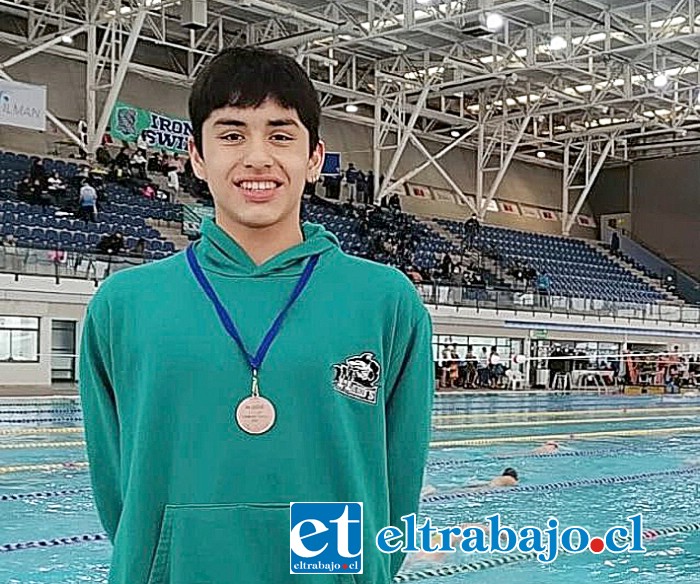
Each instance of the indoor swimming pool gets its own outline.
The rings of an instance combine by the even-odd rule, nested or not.
[[[669,400],[656,397],[570,396],[439,396],[433,414],[434,430],[425,481],[437,488],[437,495],[423,498],[421,516],[431,518],[433,525],[449,526],[467,522],[483,522],[487,516],[500,512],[503,525],[544,525],[550,516],[556,516],[562,525],[579,525],[601,535],[611,526],[625,524],[627,516],[643,513],[644,529],[670,533],[645,540],[645,554],[563,554],[550,565],[508,554],[477,555],[457,552],[438,561],[417,560],[405,565],[398,580],[482,584],[503,580],[529,584],[599,583],[672,582],[698,582],[700,558],[700,513],[697,509],[700,487],[700,401],[693,398]],[[0,410],[0,582],[12,584],[106,583],[111,552],[92,502],[79,410],[73,401],[3,401]],[[500,474],[506,466],[517,469],[521,484],[510,490],[468,491],[469,486]],[[537,454],[533,451],[551,436],[559,436],[560,450],[553,454]]]

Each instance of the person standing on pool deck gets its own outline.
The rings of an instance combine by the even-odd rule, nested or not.
[[[404,560],[404,554],[382,554],[375,545],[376,534],[386,525],[401,525],[400,516],[417,512],[430,431],[433,384],[430,317],[410,281],[397,270],[342,253],[336,238],[320,225],[300,223],[300,203],[305,183],[317,180],[325,151],[319,139],[320,103],[309,79],[293,59],[260,49],[222,50],[197,76],[189,102],[193,133],[188,149],[196,176],[208,183],[215,202],[215,218],[203,221],[201,239],[183,251],[160,261],[117,272],[104,281],[87,308],[81,344],[80,383],[88,455],[96,508],[113,547],[109,584],[264,584],[329,583],[388,584]],[[363,575],[290,575],[290,502],[363,501]]]

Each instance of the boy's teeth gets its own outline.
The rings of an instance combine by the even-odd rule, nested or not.
[[[268,181],[264,182],[258,181],[245,181],[241,183],[242,188],[249,190],[265,190],[274,189],[276,186],[274,182]]]

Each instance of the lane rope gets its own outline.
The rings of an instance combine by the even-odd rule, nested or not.
[[[511,554],[458,565],[452,565],[403,573],[398,574],[393,581],[398,583],[418,581],[436,577],[451,576],[462,573],[478,571],[489,568],[497,567],[529,559],[535,559],[539,552],[533,551]],[[681,525],[658,529],[647,529],[642,534],[642,539],[647,541],[666,536],[700,531],[700,523],[690,523]],[[618,542],[631,541],[627,538],[618,538]]]
[[[84,441],[66,441],[64,442],[51,442],[41,443],[33,442],[13,444],[0,444],[0,449],[19,449],[42,448],[76,448],[85,446],[86,442]]]
[[[32,500],[77,494],[89,493],[93,490],[89,487],[83,487],[85,488],[69,489],[56,491],[10,494],[0,495],[0,501]]]
[[[41,434],[45,433],[49,434],[56,433],[81,433],[85,430],[81,427],[68,427],[66,428],[43,428],[21,429],[0,429],[0,435],[22,435]]]
[[[649,416],[594,418],[559,420],[550,420],[528,421],[472,423],[473,424],[458,424],[438,425],[434,426],[435,430],[453,431],[471,429],[498,428],[559,425],[593,424],[600,423],[620,423],[642,421],[655,421],[679,419],[697,418],[699,416],[692,414],[676,414],[678,415],[658,416]]]
[[[562,440],[583,439],[595,437],[607,437],[616,436],[620,437],[641,436],[661,434],[672,434],[695,433],[700,432],[700,426],[688,426],[684,427],[659,428],[649,429],[625,430],[598,431],[594,432],[581,432],[566,434],[539,434],[524,436],[513,436],[457,440],[448,440],[434,441],[430,443],[430,448],[440,448],[489,445],[501,443],[518,442],[527,442],[553,440]]]
[[[656,413],[684,411],[700,412],[700,407],[682,406],[667,406],[669,407],[651,408],[639,408],[605,409],[571,410],[558,410],[554,411],[548,410],[493,413],[441,414],[433,416],[433,419],[438,418],[452,419],[473,418],[527,417],[541,417],[574,416],[585,415],[589,414],[622,415],[642,413],[649,412]]]
[[[83,417],[63,417],[61,418],[53,418],[31,419],[0,419],[0,424],[30,424],[52,422],[83,422]]]
[[[89,466],[89,462],[68,462],[66,463],[38,464],[28,465],[22,465],[0,466],[0,474],[5,474],[18,472],[39,471],[70,470],[83,469]]]

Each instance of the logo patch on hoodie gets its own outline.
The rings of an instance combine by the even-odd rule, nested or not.
[[[371,352],[364,353],[346,358],[344,362],[333,365],[334,374],[333,383],[335,390],[349,397],[371,404],[376,404],[381,367],[375,355]]]

